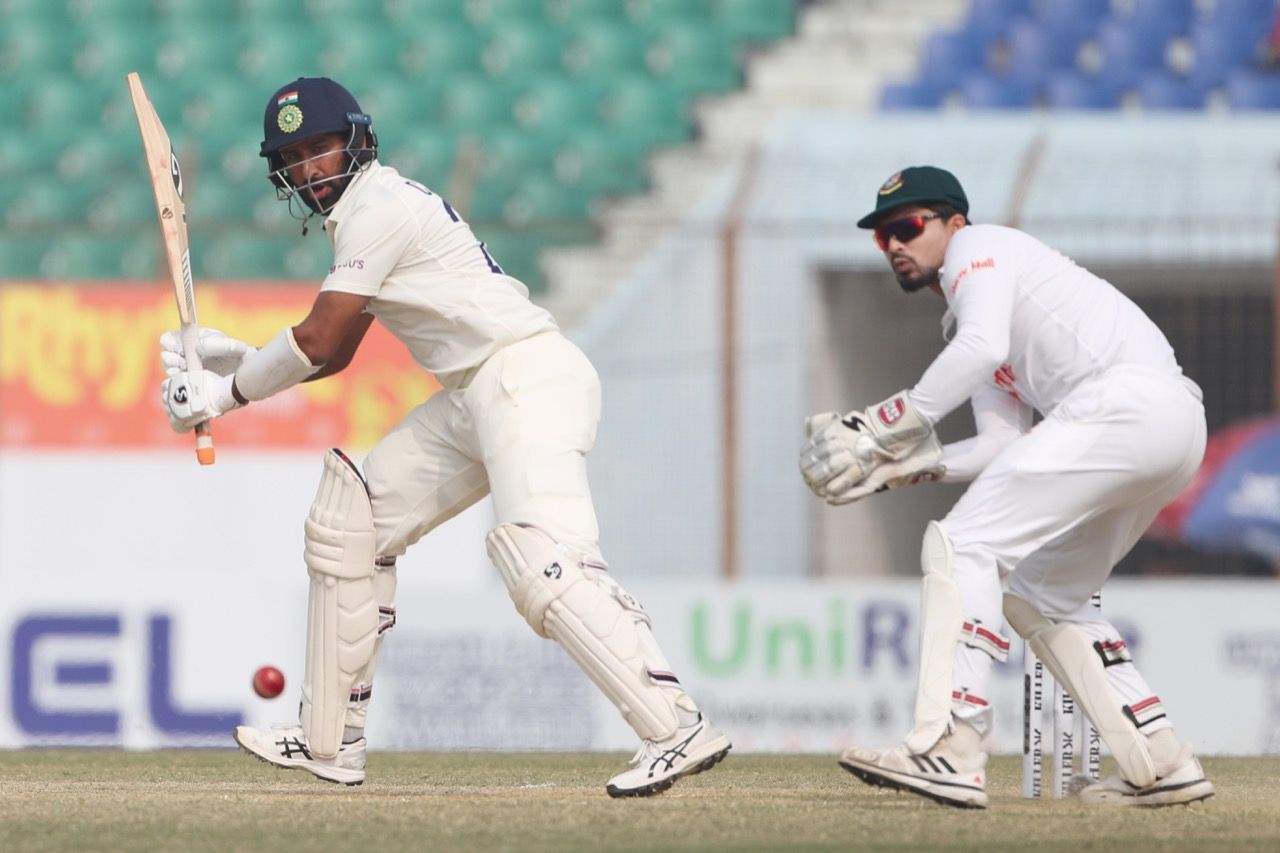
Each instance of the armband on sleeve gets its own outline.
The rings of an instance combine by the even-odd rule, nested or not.
[[[235,374],[235,387],[248,401],[259,401],[272,396],[306,379],[320,369],[313,365],[297,345],[291,328],[286,328],[275,336],[271,341],[244,361]]]

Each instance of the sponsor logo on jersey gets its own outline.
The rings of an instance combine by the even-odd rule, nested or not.
[[[1017,378],[1010,364],[1004,363],[995,371],[993,377],[995,384],[1016,400],[1022,400],[1021,396],[1016,387]]]
[[[329,269],[330,275],[340,269],[354,269],[359,270],[364,268],[366,262],[362,259],[350,259],[332,265]]]
[[[888,195],[900,189],[903,185],[903,178],[901,172],[897,172],[892,175],[883,183],[878,192],[882,196]]]
[[[277,124],[280,129],[286,133],[292,133],[297,131],[301,126],[303,122],[303,114],[300,108],[294,103],[288,103],[279,110],[277,117]]]
[[[905,411],[905,406],[900,398],[894,398],[881,405],[878,413],[881,420],[885,425],[890,426],[894,425],[901,417]]]

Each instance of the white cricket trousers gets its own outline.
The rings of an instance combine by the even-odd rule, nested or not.
[[[370,491],[379,556],[397,557],[428,532],[491,493],[498,523],[526,523],[536,525],[555,539],[600,560],[598,525],[588,485],[585,455],[593,446],[600,415],[600,383],[594,367],[578,348],[558,333],[545,333],[508,346],[488,358],[465,388],[439,391],[414,409],[371,450],[363,465]]]
[[[1003,450],[970,486],[941,524],[955,548],[955,576],[966,618],[1002,626],[1003,585],[1053,620],[1075,623],[1092,640],[1119,640],[1115,628],[1089,601],[1165,505],[1185,487],[1201,463],[1206,443],[1205,417],[1199,387],[1182,376],[1140,366],[1117,366],[1078,387],[1038,424]],[[958,644],[953,691],[986,699],[993,660],[981,651]],[[1132,663],[1106,667],[1109,681],[1125,705],[1150,704],[1153,693]],[[977,703],[958,705],[956,713],[985,731],[989,727],[990,710]],[[1146,734],[1169,725],[1165,717],[1142,729]]]

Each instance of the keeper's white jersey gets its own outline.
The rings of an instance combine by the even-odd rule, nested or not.
[[[323,224],[334,246],[334,262],[320,289],[373,297],[367,310],[406,346],[418,364],[434,373],[446,388],[456,387],[463,374],[505,346],[558,328],[553,316],[530,301],[525,284],[505,274],[483,244],[444,199],[422,185],[375,161],[354,178]]]
[[[950,312],[956,323],[955,334],[909,394],[923,416],[933,424],[991,382],[1040,413],[1048,413],[1077,386],[1116,365],[1137,364],[1181,375],[1173,350],[1161,331],[1135,304],[1113,286],[1026,233],[998,225],[970,225],[959,230],[950,241],[939,280]]]

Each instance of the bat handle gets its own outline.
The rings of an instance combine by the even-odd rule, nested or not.
[[[206,421],[197,425],[195,429],[196,437],[196,453],[199,463],[206,466],[215,464],[215,451],[210,424]]]

